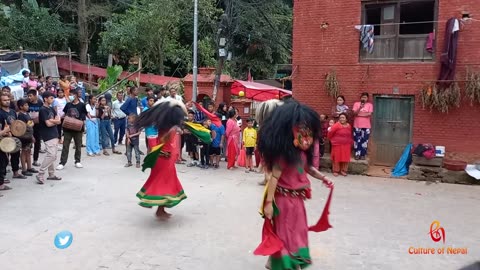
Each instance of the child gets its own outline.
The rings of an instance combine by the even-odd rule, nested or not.
[[[196,166],[198,165],[199,155],[198,157],[197,145],[198,141],[196,137],[187,129],[183,129],[186,146],[186,151],[191,159],[192,159],[191,163],[187,164],[187,167],[191,167]],[[191,109],[188,113],[187,118],[187,122],[192,122],[193,124],[195,117],[195,113]]]
[[[254,171],[253,167],[252,156],[253,156],[257,140],[257,131],[253,128],[254,120],[250,118],[250,119],[247,120],[247,127],[244,129],[242,138],[243,144],[245,148],[246,154],[246,173],[248,173]]]
[[[152,126],[145,128],[146,143],[147,149],[147,154],[150,153],[151,149],[156,145],[156,143],[158,136],[158,130],[153,126]],[[147,111],[149,109],[154,105],[156,101],[155,97],[151,96],[150,96],[148,97],[147,98],[147,107],[144,108],[143,111]]]
[[[132,114],[128,116],[128,120],[126,132],[127,141],[126,144],[127,149],[126,154],[128,163],[124,166],[127,167],[131,167],[132,165],[132,149],[136,150],[135,151],[136,163],[136,167],[140,169],[140,159],[139,140],[139,136],[141,132],[141,130],[136,129],[134,125],[135,122],[137,118],[136,114]]]
[[[20,156],[22,168],[22,174],[26,176],[31,176],[35,173],[38,173],[38,171],[32,168],[31,151],[33,141],[34,143],[33,132],[33,128],[34,124],[28,112],[29,108],[27,101],[25,99],[21,99],[17,101],[17,105],[19,110],[18,115],[18,119],[26,123],[27,125],[27,130],[24,136],[20,138],[22,145],[21,154]]]
[[[321,127],[321,134],[319,142],[320,142],[320,157],[323,157],[325,152],[325,144],[327,137],[329,124],[327,120],[328,120],[328,116],[324,114],[322,114],[320,115]]]
[[[213,166],[215,169],[219,168],[219,164],[221,156],[221,148],[220,148],[223,144],[225,136],[225,129],[223,125],[220,125],[220,127],[218,127],[214,124],[210,124],[210,128],[214,134],[215,132],[215,136],[212,140],[212,143],[210,147],[210,161]],[[216,115],[220,118],[221,118],[221,115]]]
[[[329,132],[335,123],[336,122],[332,119],[331,119],[328,124],[327,132]]]
[[[210,158],[209,156],[210,148],[210,144],[207,144],[199,140],[200,148],[200,153],[201,163],[200,168],[204,169],[208,169],[210,164],[209,163]],[[207,118],[207,119],[203,121],[203,126],[208,129],[210,130],[211,122],[211,120]]]

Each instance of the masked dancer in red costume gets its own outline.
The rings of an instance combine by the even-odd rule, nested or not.
[[[328,221],[328,212],[331,196],[331,191],[323,213],[317,225],[309,228],[304,204],[304,200],[311,198],[310,182],[307,176],[308,174],[315,178],[321,180],[328,187],[333,188],[333,183],[312,166],[313,158],[313,143],[321,131],[319,115],[310,108],[295,101],[287,101],[285,104],[275,109],[270,117],[268,117],[260,128],[259,150],[262,156],[266,171],[270,172],[261,211],[265,219],[262,238],[262,242],[255,251],[255,255],[269,255],[270,257],[266,267],[273,270],[294,270],[306,268],[311,264],[308,241],[308,231],[323,231],[331,227]]]
[[[155,216],[162,218],[167,218],[171,215],[165,211],[165,207],[170,208],[177,205],[186,198],[185,194],[176,173],[175,163],[179,155],[177,144],[177,126],[181,125],[187,113],[184,103],[174,100],[163,100],[158,102],[150,109],[142,113],[138,118],[135,124],[137,129],[148,127],[154,125],[158,131],[158,136],[157,145],[153,146],[150,153],[145,158],[142,167],[143,172],[146,168],[151,168],[150,175],[146,182],[137,195],[140,200],[140,206],[150,208],[154,206],[159,206]]]

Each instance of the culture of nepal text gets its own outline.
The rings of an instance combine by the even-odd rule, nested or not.
[[[450,247],[444,248],[446,247],[436,248],[421,248],[409,247],[408,252],[410,254],[420,255],[421,254],[450,254],[454,255],[461,254],[467,254],[468,252],[468,248],[456,248]]]

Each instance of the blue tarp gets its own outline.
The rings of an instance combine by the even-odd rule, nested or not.
[[[408,175],[409,171],[409,166],[411,165],[412,161],[411,148],[412,150],[412,144],[408,144],[405,149],[402,155],[392,171],[392,176],[395,177],[399,177],[403,176]]]
[[[0,87],[7,86],[15,85],[20,84],[22,83],[24,78],[22,74],[23,71],[26,70],[30,72],[30,71],[31,70],[23,68],[25,69],[22,69],[16,74],[11,75],[2,77],[0,79]]]

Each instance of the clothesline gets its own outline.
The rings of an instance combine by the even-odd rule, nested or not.
[[[427,21],[407,22],[390,23],[374,24],[362,24],[364,25],[379,26],[398,25],[405,25],[418,24],[437,23],[444,23],[448,21],[449,20],[436,20],[434,21]],[[470,21],[478,22],[480,20],[471,18],[470,18],[467,20],[461,19],[457,19],[461,22],[464,23]],[[354,28],[360,27],[363,25],[361,24],[357,24],[355,25],[351,25],[346,27],[356,27]]]

